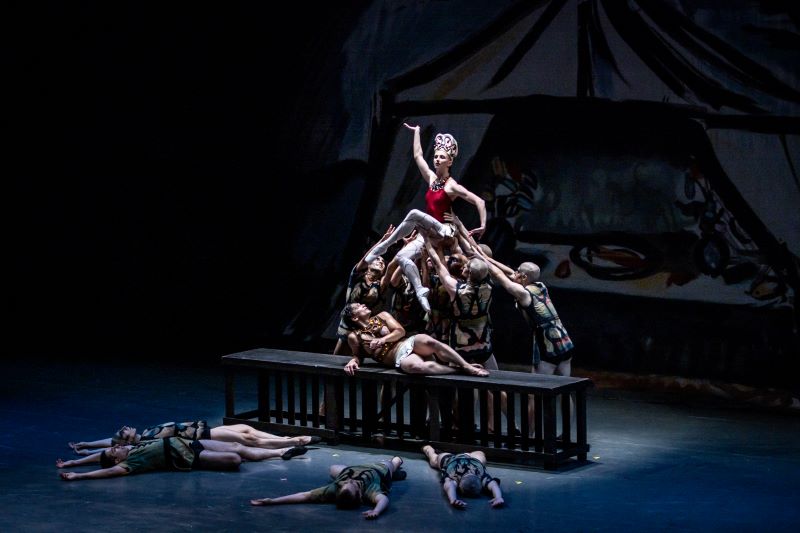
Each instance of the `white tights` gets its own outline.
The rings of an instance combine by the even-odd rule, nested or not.
[[[400,267],[414,289],[420,303],[426,312],[430,312],[430,306],[427,300],[428,289],[422,285],[416,261],[420,257],[424,244],[423,232],[435,233],[442,237],[448,237],[454,235],[454,229],[451,225],[441,223],[433,217],[417,209],[412,209],[388,239],[379,243],[370,251],[365,259],[367,264],[386,252],[391,245],[408,236],[416,229],[419,233],[416,239],[405,245],[396,255]]]

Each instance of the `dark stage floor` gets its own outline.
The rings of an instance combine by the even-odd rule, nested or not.
[[[221,424],[224,404],[222,369],[206,363],[198,367],[110,359],[96,364],[15,363],[4,368],[6,376],[0,397],[0,507],[0,531],[124,531],[340,531],[349,527],[390,531],[795,531],[800,523],[800,419],[797,415],[675,397],[597,388],[589,393],[589,441],[592,446],[589,464],[554,472],[490,464],[490,473],[501,479],[507,506],[499,511],[488,508],[488,498],[470,501],[466,512],[449,508],[434,472],[419,454],[404,454],[408,479],[394,484],[389,510],[375,522],[367,522],[356,511],[341,511],[330,505],[305,505],[253,508],[247,503],[250,498],[282,495],[326,484],[328,464],[358,464],[393,455],[390,451],[324,445],[290,461],[275,460],[243,464],[239,472],[152,473],[107,480],[60,482],[54,460],[72,457],[66,442],[106,437],[124,423],[141,428],[164,421],[205,418],[213,425]]]

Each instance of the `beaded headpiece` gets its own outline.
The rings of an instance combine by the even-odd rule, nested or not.
[[[445,152],[453,159],[458,155],[458,145],[454,137],[448,133],[439,133],[435,136],[434,147],[434,151],[441,150]]]

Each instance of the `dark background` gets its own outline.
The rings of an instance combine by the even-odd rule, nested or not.
[[[22,4],[11,8],[3,20],[6,97],[6,221],[8,309],[4,350],[15,356],[98,361],[111,356],[129,356],[141,359],[215,363],[221,355],[258,346],[330,352],[334,341],[321,337],[336,292],[374,234],[350,227],[367,179],[376,179],[364,161],[338,161],[337,131],[344,130],[339,80],[330,76],[343,61],[341,47],[368,1],[316,5],[244,3],[211,8],[190,4]],[[601,369],[717,378],[766,386],[796,387],[797,364],[791,312],[758,314],[752,310],[701,304],[688,306],[659,300],[553,290],[553,297],[577,345],[581,362]],[[508,334],[496,337],[498,360],[509,363],[513,351],[528,353],[529,336],[517,313],[507,313],[511,302],[497,295],[497,316]],[[337,263],[315,263],[315,249],[341,248]]]
[[[324,192],[306,169],[323,167],[324,147],[312,150],[295,118],[305,113],[321,117],[315,128],[324,128],[330,114],[316,96],[315,64],[336,58],[340,44],[363,3],[336,5],[282,5],[280,15],[265,3],[228,4],[223,8],[162,4],[157,6],[105,4],[17,6],[4,22],[8,43],[4,57],[7,83],[13,90],[6,100],[10,113],[7,164],[7,256],[12,266],[8,275],[10,317],[6,345],[12,353],[81,358],[128,354],[143,358],[215,359],[221,354],[246,348],[284,343],[283,328],[306,288],[290,260],[295,232],[307,213],[324,209]]]

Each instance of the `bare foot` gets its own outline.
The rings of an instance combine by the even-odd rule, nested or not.
[[[489,371],[481,367],[481,365],[474,364],[470,364],[466,367],[464,367],[465,372],[471,375],[481,377],[485,377],[489,375]]]

